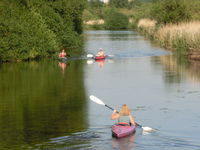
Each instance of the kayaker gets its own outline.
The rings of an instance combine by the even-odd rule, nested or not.
[[[117,110],[115,110],[113,111],[111,117],[112,120],[118,119],[118,123],[122,123],[122,124],[126,123],[124,124],[136,125],[136,124],[133,117],[131,116],[130,111],[127,105],[125,103],[124,106],[123,104],[119,113]]]
[[[102,48],[100,48],[98,53],[95,55],[98,57],[104,57],[105,55]]]
[[[64,49],[62,49],[58,56],[60,57],[58,58],[65,58],[66,57],[66,53]]]

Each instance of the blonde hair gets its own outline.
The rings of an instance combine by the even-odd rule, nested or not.
[[[129,116],[130,115],[130,111],[127,105],[125,104],[123,105],[122,106],[120,112],[119,112],[121,116]]]

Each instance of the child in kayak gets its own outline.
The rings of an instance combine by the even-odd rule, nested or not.
[[[100,48],[98,53],[95,55],[98,57],[105,57],[105,55],[102,48]]]
[[[136,126],[136,124],[133,117],[131,116],[130,111],[127,105],[125,104],[123,105],[122,106],[120,112],[117,112],[117,110],[114,110],[111,116],[112,121],[113,120],[118,119],[118,123],[134,125]]]
[[[59,53],[58,57],[59,55],[59,58],[65,58],[66,57],[66,53],[64,49],[61,49],[63,50]]]

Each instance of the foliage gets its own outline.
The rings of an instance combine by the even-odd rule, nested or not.
[[[82,31],[82,18],[81,18],[85,3],[85,0],[81,0],[78,2],[74,0],[56,0],[52,1],[48,0],[2,0],[0,3],[0,11],[1,15],[0,22],[0,61],[16,61],[33,59],[37,58],[50,56],[55,54],[61,48],[68,48],[79,47],[81,44],[81,40],[79,35]]]
[[[87,9],[85,9],[83,13],[83,20],[86,22],[92,20],[96,20],[97,18],[98,20],[97,15],[95,15],[90,11]]]
[[[141,7],[136,7],[134,13],[132,14],[133,24],[136,26],[139,20],[143,18],[151,18],[150,13],[152,5],[152,3],[143,3],[139,6]]]
[[[109,30],[114,30],[127,29],[129,22],[129,20],[127,16],[119,12],[114,9],[108,9],[105,13],[105,28]]]
[[[109,6],[117,8],[127,8],[129,3],[128,0],[109,0]]]
[[[28,12],[26,9],[10,7],[6,7],[7,11],[4,13],[9,14],[10,18],[8,21],[7,16],[8,15],[3,15],[3,16],[0,21],[2,25],[0,29],[1,33],[1,53],[0,57],[2,61],[19,60],[23,59],[25,60],[40,57],[47,56],[49,55],[58,48],[58,44],[55,39],[56,39],[56,35],[50,30],[48,28],[43,20],[41,15],[33,11],[32,10]]]
[[[165,23],[163,24],[170,23],[176,23],[181,21],[185,21],[190,19],[190,15],[187,9],[186,5],[183,0],[163,0],[156,2],[153,6],[151,12],[151,17],[158,21],[160,23]]]
[[[142,3],[138,0],[133,0],[129,2],[127,8],[129,9],[133,9],[140,6]]]
[[[91,8],[102,8],[104,3],[102,1],[98,0],[92,0],[88,1],[88,6]]]

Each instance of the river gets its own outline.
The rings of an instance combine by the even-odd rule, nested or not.
[[[158,150],[162,149],[179,150],[196,150],[200,149],[200,108],[200,74],[199,65],[188,63],[176,57],[170,52],[160,48],[150,42],[136,32],[132,31],[86,31],[84,34],[84,45],[85,55],[62,63],[55,60],[44,60],[38,61],[0,64],[0,149],[7,150],[48,149],[65,150],[148,150]],[[111,125],[116,122],[110,119],[111,111],[107,108],[92,102],[89,98],[90,94],[98,97],[108,105],[118,110],[122,104],[127,104],[131,110],[136,122],[142,125],[154,128],[157,131],[151,132],[144,132],[138,127],[135,134],[121,139],[116,139],[111,136]],[[104,61],[95,61],[87,58],[86,54],[95,54],[99,48],[103,48],[106,54],[111,56]]]

